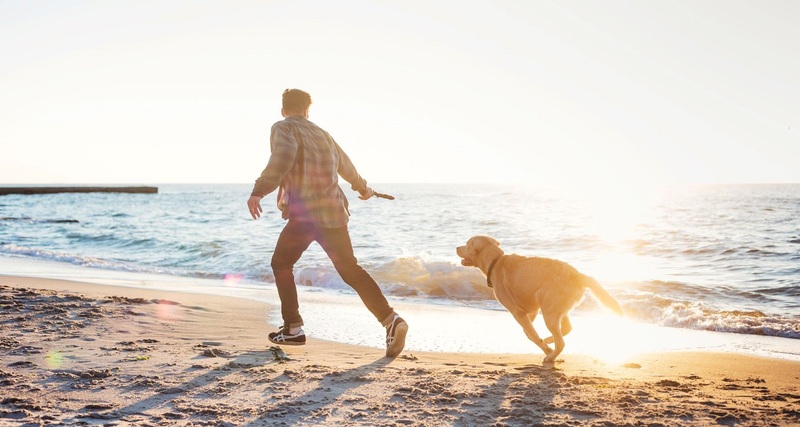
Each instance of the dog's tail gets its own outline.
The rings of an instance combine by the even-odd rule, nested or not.
[[[592,277],[588,276],[584,276],[584,283],[587,288],[591,289],[593,293],[601,303],[612,310],[617,314],[621,316],[623,315],[623,311],[617,301]]]

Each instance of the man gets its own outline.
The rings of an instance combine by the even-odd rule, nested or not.
[[[306,341],[293,272],[294,265],[313,241],[319,243],[344,281],[356,291],[368,309],[386,329],[386,356],[395,357],[403,351],[408,325],[390,306],[377,284],[365,270],[359,266],[354,255],[347,225],[349,219],[348,202],[339,185],[338,176],[350,183],[352,189],[360,193],[359,199],[366,200],[375,194],[356,170],[349,158],[328,133],[307,119],[312,97],[299,89],[286,89],[283,94],[281,115],[285,118],[272,126],[270,135],[271,155],[266,167],[256,181],[247,205],[253,218],[258,219],[263,211],[259,200],[278,188],[278,206],[287,222],[277,241],[271,263],[280,300],[283,325],[280,330],[269,334],[269,340],[276,344],[301,345]]]

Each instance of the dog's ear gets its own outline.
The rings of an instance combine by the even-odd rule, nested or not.
[[[490,245],[494,245],[499,247],[500,242],[492,237],[488,236],[475,236],[468,242],[474,249],[479,251],[486,247]]]

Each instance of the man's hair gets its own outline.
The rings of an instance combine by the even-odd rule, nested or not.
[[[282,106],[285,111],[304,111],[308,109],[312,102],[310,95],[308,93],[298,89],[287,89],[283,92],[282,99]]]

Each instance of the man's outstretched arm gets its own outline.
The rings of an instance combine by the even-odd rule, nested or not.
[[[288,125],[283,122],[279,122],[272,126],[270,139],[271,153],[268,163],[255,183],[250,197],[247,202],[248,208],[251,215],[254,219],[258,219],[263,211],[260,201],[263,197],[277,189],[286,174],[291,168],[294,163],[297,152],[298,145]]]

